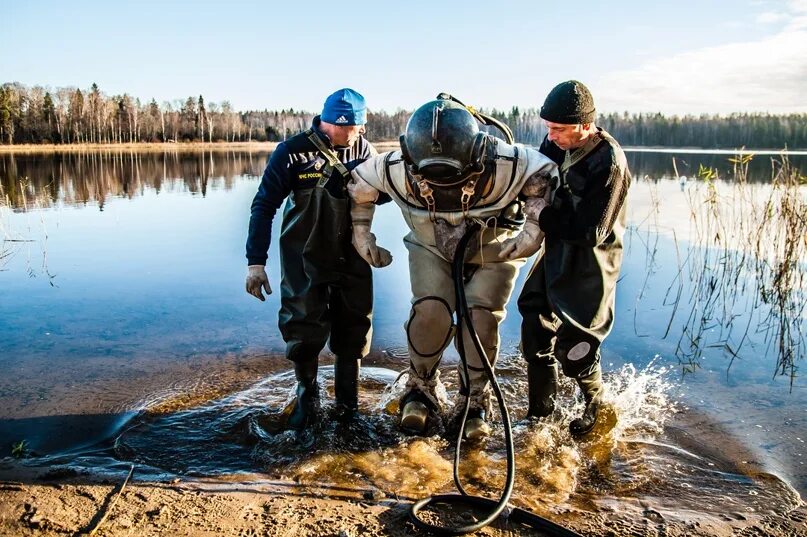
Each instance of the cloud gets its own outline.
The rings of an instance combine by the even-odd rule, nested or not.
[[[759,14],[756,18],[756,22],[762,24],[771,24],[780,22],[786,19],[787,15],[783,13],[775,12],[766,12]]]
[[[803,96],[807,83],[807,0],[790,0],[786,24],[778,34],[757,41],[726,44],[687,52],[649,62],[638,68],[611,73],[600,79],[596,85],[600,111],[660,112],[674,114],[723,113],[753,111],[777,113],[807,112],[807,99]]]

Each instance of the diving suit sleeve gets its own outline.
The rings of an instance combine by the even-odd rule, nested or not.
[[[381,193],[389,193],[384,179],[385,175],[385,159],[391,152],[386,152],[369,158],[354,168],[351,172],[353,179],[351,182],[361,183],[363,181]]]
[[[551,198],[554,177],[548,171],[542,169],[532,174],[525,182],[521,192],[522,199],[525,199],[524,210],[526,221],[524,227],[520,233],[514,237],[503,242],[499,255],[500,259],[512,260],[529,257],[539,250],[543,242],[544,234],[539,225],[539,218],[542,211],[548,204]]]
[[[367,147],[361,161],[357,166],[364,162],[380,155],[373,145],[368,142],[366,144]],[[373,202],[376,205],[381,205],[392,201],[392,198],[386,192],[380,191]],[[355,181],[357,177],[361,177],[358,172],[352,175]],[[371,174],[367,171],[362,171],[366,176]],[[383,162],[382,158],[381,162]]]
[[[375,236],[370,230],[375,209],[375,205],[371,202],[361,203],[357,203],[354,201],[351,205],[352,235],[352,244],[361,257],[370,265],[377,268],[385,267],[392,262],[392,256],[390,252],[384,248],[377,246]],[[351,191],[351,199],[354,195]]]
[[[529,257],[534,254],[540,249],[544,239],[544,235],[538,223],[538,219],[541,212],[547,205],[547,201],[542,197],[529,197],[525,203],[524,212],[526,217],[526,221],[523,229],[514,237],[503,242],[499,257],[506,260],[513,260]]]
[[[351,173],[352,178],[347,187],[349,195],[353,204],[371,204],[377,201],[381,193],[378,189],[373,186],[368,182],[354,169]],[[372,213],[370,217],[372,220]]]

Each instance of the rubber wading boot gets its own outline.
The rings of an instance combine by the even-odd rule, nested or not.
[[[296,396],[291,413],[290,413],[286,422],[287,429],[302,430],[306,428],[314,417],[319,400],[319,387],[316,380],[317,375],[318,360],[316,356],[313,360],[300,361],[295,363],[295,375],[298,382],[296,390]]]
[[[582,416],[571,421],[570,426],[570,432],[573,436],[578,437],[589,433],[595,426],[597,419],[603,391],[601,367],[598,363],[596,368],[592,373],[585,377],[578,378],[577,382],[583,394],[586,404],[584,411]]]
[[[422,434],[426,429],[430,406],[431,406],[426,396],[417,390],[412,390],[401,399],[403,404],[400,424],[401,429],[412,434]]]
[[[527,417],[543,418],[549,416],[554,412],[558,386],[558,371],[557,362],[550,362],[544,361],[536,363],[530,361],[527,368],[528,386],[528,396],[529,404],[527,413]]]
[[[334,367],[334,387],[337,410],[339,417],[344,418],[349,418],[355,414],[358,410],[358,393],[360,362],[360,359],[341,359],[337,357]]]
[[[484,409],[478,408],[470,408],[468,414],[464,429],[464,437],[469,440],[480,440],[490,435],[491,429],[489,425],[486,421],[486,413]]]

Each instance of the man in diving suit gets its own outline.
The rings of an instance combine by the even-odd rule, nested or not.
[[[422,106],[413,113],[401,138],[401,150],[375,156],[354,168],[348,190],[354,203],[351,210],[354,247],[369,264],[380,267],[384,256],[370,229],[377,196],[387,194],[398,204],[410,231],[403,241],[408,249],[412,299],[409,321],[405,322],[410,362],[405,392],[401,399],[401,428],[417,434],[425,432],[429,413],[441,413],[439,363],[452,337],[462,337],[470,378],[460,366],[460,395],[451,414],[456,417],[470,397],[470,407],[464,433],[467,438],[482,438],[490,432],[486,421],[491,411],[491,390],[478,353],[463,322],[463,334],[456,334],[452,315],[456,308],[451,266],[458,240],[474,221],[482,227],[470,241],[465,256],[465,289],[471,320],[492,368],[498,355],[499,329],[520,266],[540,248],[543,237],[537,222],[537,214],[549,202],[552,184],[557,180],[557,164],[537,151],[519,144],[514,145],[480,131],[475,117],[481,116],[444,93]]]

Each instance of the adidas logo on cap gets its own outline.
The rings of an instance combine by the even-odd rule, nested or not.
[[[340,116],[340,117],[336,119],[335,123],[338,124],[343,124],[348,123],[348,122],[347,118],[343,115]]]

